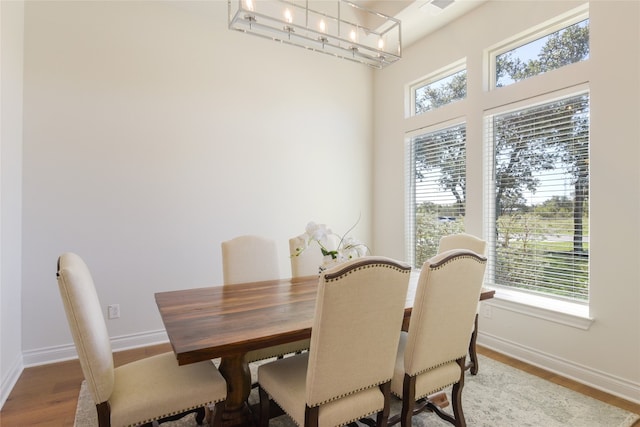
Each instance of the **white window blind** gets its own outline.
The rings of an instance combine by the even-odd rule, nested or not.
[[[489,131],[488,146],[487,225],[489,245],[491,253],[487,277],[492,278],[495,284],[548,295],[583,301],[588,300],[589,272],[589,95],[585,93],[543,104],[489,117],[486,127]]]
[[[426,260],[437,253],[438,244],[441,236],[464,231],[466,180],[466,124],[458,124],[447,128],[422,133],[409,139],[407,177],[409,192],[409,205],[407,223],[410,229],[408,232],[409,258],[415,267],[421,267]]]

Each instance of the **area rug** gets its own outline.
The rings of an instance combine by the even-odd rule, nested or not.
[[[473,427],[631,427],[640,416],[616,407],[612,406],[480,355],[478,376],[467,374],[463,394],[463,406],[467,425]],[[97,427],[97,421],[94,404],[83,382],[80,392],[75,419],[75,427]],[[431,413],[423,413],[413,418],[413,427],[444,427],[450,425]],[[196,427],[195,415],[191,414],[178,421],[163,423],[163,427]],[[270,420],[270,427],[295,427],[294,423],[285,415]],[[401,404],[399,400],[394,399],[391,410],[392,415],[400,412]],[[253,389],[249,402],[257,402],[257,390]]]

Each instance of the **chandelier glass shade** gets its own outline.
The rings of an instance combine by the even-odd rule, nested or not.
[[[229,10],[229,28],[281,42],[355,61],[379,69],[395,62],[401,58],[401,23],[397,19],[369,9],[347,0],[228,0]]]

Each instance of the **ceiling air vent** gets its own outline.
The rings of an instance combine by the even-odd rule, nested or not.
[[[444,9],[454,3],[454,0],[431,0],[429,3],[441,9]]]

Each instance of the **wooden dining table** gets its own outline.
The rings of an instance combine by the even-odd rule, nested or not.
[[[251,390],[251,374],[244,355],[249,351],[310,338],[314,315],[318,280],[317,276],[216,286],[155,293],[155,299],[170,342],[180,366],[202,361],[220,358],[219,370],[227,382],[227,395],[223,417],[223,425],[245,425],[251,422],[246,402]],[[407,329],[420,272],[412,272],[406,299],[403,329]],[[493,290],[483,290],[480,300],[493,297]],[[469,350],[475,352],[475,342],[472,338],[473,348]],[[477,370],[477,358],[475,364]]]

